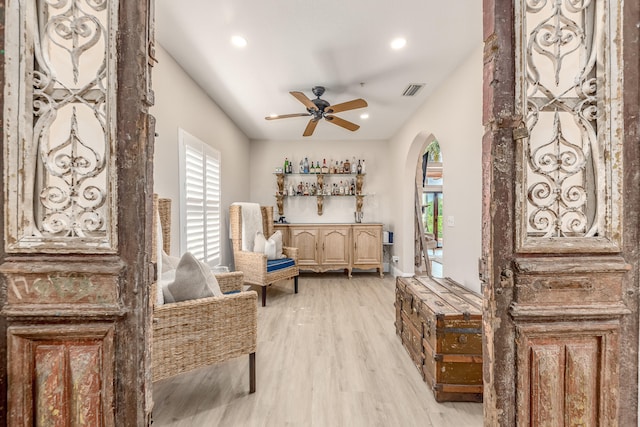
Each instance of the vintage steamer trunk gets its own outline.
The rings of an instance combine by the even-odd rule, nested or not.
[[[481,333],[482,313],[482,303],[480,297],[449,279],[431,279],[427,277],[399,278],[396,282],[396,330],[423,379],[432,387],[437,402],[454,401],[482,401],[482,337]]]

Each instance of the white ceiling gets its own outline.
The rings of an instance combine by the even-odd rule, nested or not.
[[[251,139],[300,140],[309,118],[301,117],[267,121],[263,118],[270,114],[306,113],[305,106],[290,95],[288,91],[302,91],[310,98],[314,98],[310,88],[320,85],[327,88],[322,98],[335,105],[356,98],[363,98],[370,104],[367,108],[335,114],[360,125],[359,131],[351,132],[323,120],[316,128],[311,140],[358,140],[389,139],[401,127],[432,92],[466,57],[482,40],[482,1],[475,0],[156,0],[157,40],[243,131]],[[407,84],[426,83],[425,87],[413,98],[401,96]],[[390,48],[391,39],[400,36],[405,37],[408,43],[404,49],[395,51]],[[240,50],[230,44],[232,35],[242,35],[249,43]],[[360,119],[360,113],[369,112],[369,119]]]

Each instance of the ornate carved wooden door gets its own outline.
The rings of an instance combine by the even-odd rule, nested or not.
[[[639,231],[640,168],[638,134],[639,7],[637,1],[594,0],[484,0],[485,62],[484,66],[483,215],[483,256],[480,273],[484,283],[485,426],[637,426]]]
[[[149,62],[152,1],[87,0],[0,0],[0,46],[3,56],[0,73],[3,89],[2,219],[0,318],[0,425],[146,425],[150,413],[148,334],[150,320],[148,287],[153,271],[150,267],[153,122],[147,111],[151,100]]]

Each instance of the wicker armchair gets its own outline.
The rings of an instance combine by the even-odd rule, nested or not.
[[[262,306],[266,306],[266,297],[267,287],[276,282],[293,278],[294,280],[294,292],[298,294],[298,278],[299,274],[298,261],[298,249],[290,247],[283,247],[283,254],[294,261],[293,266],[273,271],[268,271],[267,255],[242,250],[242,213],[240,205],[230,205],[230,224],[232,244],[234,256],[235,270],[244,272],[244,279],[245,283],[262,287]],[[263,233],[267,238],[273,234],[273,206],[261,206]]]
[[[243,272],[215,274],[222,292],[240,291],[233,294],[165,304],[153,308],[152,364],[153,382],[202,367],[243,355],[249,354],[250,394],[256,391],[255,359],[257,336],[257,293],[253,291],[242,292],[243,284]],[[170,199],[160,199],[158,203],[164,239],[163,243],[165,252],[169,253]]]

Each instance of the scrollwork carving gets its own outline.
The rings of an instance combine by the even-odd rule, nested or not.
[[[525,168],[523,178],[526,191],[527,235],[531,237],[586,237],[598,235],[603,213],[598,206],[602,204],[603,166],[602,152],[598,139],[600,114],[598,103],[600,81],[596,65],[599,45],[604,34],[597,24],[595,4],[590,0],[524,0],[523,20],[525,29],[521,46],[525,59],[523,63],[526,77],[524,87],[525,122],[530,136],[523,140]]]

